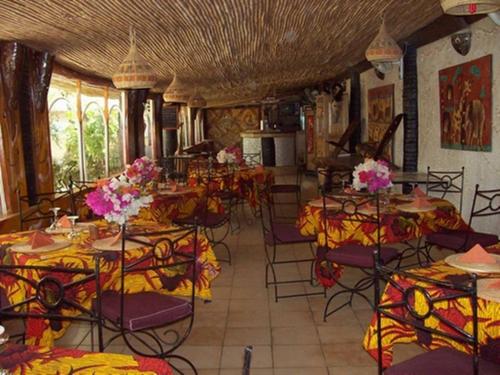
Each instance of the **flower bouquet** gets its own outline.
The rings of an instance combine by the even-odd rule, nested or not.
[[[88,194],[86,199],[86,203],[96,215],[104,216],[107,221],[116,223],[122,225],[126,223],[129,217],[138,215],[140,208],[149,206],[153,200],[152,195],[145,194],[139,187],[132,183],[126,175],[123,174],[118,177],[99,181],[96,189]]]
[[[130,183],[144,187],[158,178],[161,168],[156,167],[153,161],[144,155],[143,157],[136,159],[131,165],[127,165],[124,174],[128,179]]]
[[[217,155],[217,161],[220,163],[236,164],[240,164],[243,162],[242,153],[241,149],[237,146],[233,145],[234,146],[229,146],[220,151]]]
[[[387,189],[393,186],[391,179],[392,177],[391,172],[386,162],[381,160],[376,161],[372,159],[369,159],[355,167],[353,174],[353,181],[352,186],[355,190],[360,191],[363,189],[367,189],[371,193],[377,192],[384,189]]]

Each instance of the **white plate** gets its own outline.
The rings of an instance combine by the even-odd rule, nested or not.
[[[492,256],[496,259],[496,264],[471,263],[466,263],[461,261],[460,258],[463,254],[452,254],[445,258],[445,262],[451,266],[470,272],[479,273],[500,273],[500,255],[490,254]]]
[[[10,247],[10,250],[14,252],[25,253],[41,253],[54,251],[63,249],[71,245],[70,241],[62,239],[54,238],[54,243],[50,245],[45,246],[32,249],[30,244],[27,243],[14,245]]]
[[[477,280],[477,292],[478,296],[484,299],[500,303],[500,287],[494,288],[488,288],[489,285],[496,282],[500,282],[500,278],[486,278]]]
[[[433,205],[432,205],[429,207],[425,208],[421,208],[413,207],[413,206],[409,204],[407,205],[398,205],[397,208],[398,210],[406,212],[415,213],[426,212],[435,210],[437,208]]]
[[[57,235],[58,234],[67,234],[71,232],[71,228],[64,228],[58,227],[52,231],[49,227],[45,229],[45,233]],[[83,231],[88,230],[90,225],[94,225],[93,224],[87,223],[76,223],[74,228],[75,232],[79,232]]]
[[[97,240],[92,243],[92,247],[97,250],[110,251],[122,251],[122,244],[120,239],[114,244],[110,244],[115,240],[115,236],[109,237]],[[131,250],[143,247],[144,245],[131,241],[125,241],[125,250]],[[147,238],[139,236],[138,235],[137,239],[144,242],[149,242]]]

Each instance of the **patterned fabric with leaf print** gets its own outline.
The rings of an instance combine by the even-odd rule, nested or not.
[[[383,367],[391,366],[393,355],[393,348],[394,344],[415,342],[426,349],[431,350],[443,347],[451,347],[467,353],[471,353],[471,347],[441,336],[433,335],[421,330],[417,331],[413,328],[388,318],[382,315],[382,329]],[[500,364],[500,303],[478,297],[478,337],[480,356],[486,359]],[[434,306],[438,310],[440,315],[467,332],[472,332],[472,311],[470,299],[462,298],[457,300],[436,302]],[[443,261],[439,261],[428,267],[410,271],[416,275],[438,280],[457,281],[466,276],[465,271],[449,266]],[[377,325],[376,314],[374,314],[363,341],[364,348],[375,360],[377,357]],[[402,293],[392,285],[388,284],[380,300],[380,304],[396,303],[403,299]],[[441,296],[446,293],[446,289],[419,282],[432,297]],[[424,321],[425,326],[442,330],[448,327],[432,315]],[[415,280],[403,279],[398,276],[394,276],[394,280],[405,289],[416,284]],[[426,302],[422,299],[415,299],[415,309],[426,309]],[[401,308],[390,311],[396,315],[409,314],[406,309]],[[500,248],[497,244],[496,251],[500,252]]]
[[[454,206],[449,201],[433,198],[429,199],[436,209],[423,212],[404,212],[397,209],[397,205],[409,202],[400,200],[395,195],[381,214],[381,243],[388,244],[416,239],[430,233],[436,232],[442,229],[452,229],[467,228],[467,226]],[[343,244],[354,243],[365,245],[372,245],[376,243],[376,225],[367,223],[362,223],[346,220],[341,220],[344,214],[339,214],[340,220],[328,220],[328,247],[333,250]],[[297,226],[303,236],[317,235],[317,243],[320,247],[325,245],[325,234],[324,221],[321,208],[305,205],[302,210],[297,220]],[[342,271],[341,267],[326,261],[324,249],[317,252],[315,268],[316,274],[323,287],[333,287],[335,283],[334,275],[339,277]]]
[[[12,244],[26,242],[31,231],[0,235],[0,261],[7,264],[69,267],[94,269],[96,251],[91,248],[92,241],[86,232],[82,232],[81,239],[65,249],[40,254],[34,253],[27,254],[10,252],[7,247]],[[189,296],[191,292],[190,269],[181,268],[177,271],[169,274],[162,272],[150,271],[127,276],[125,290],[129,293],[134,293],[153,290],[168,294],[183,296]],[[197,278],[195,288],[196,296],[205,300],[211,300],[211,284],[221,270],[214,253],[207,239],[203,235],[198,234],[196,272]],[[54,341],[63,335],[69,323],[58,321],[51,321],[40,319],[28,319],[26,327],[26,340],[28,344],[42,345],[51,347]],[[116,251],[104,251],[100,269],[100,281],[102,290],[120,290],[120,253]],[[3,277],[0,281],[0,287],[4,289],[7,297],[11,303],[22,301],[26,291],[26,285],[20,285],[11,278]],[[138,219],[128,226],[130,232],[142,232],[146,230],[154,232],[172,229],[154,222],[149,222]],[[90,308],[92,299],[95,295],[95,284],[86,283],[85,287],[76,288],[76,298],[85,308]],[[143,247],[127,251],[126,255],[127,261],[133,261],[139,259],[147,253],[148,249]],[[94,222],[98,227],[100,239],[111,236],[113,228],[103,221]],[[177,252],[192,251],[194,238],[186,238],[179,242]],[[63,314],[70,316],[78,315],[78,311],[70,308],[65,308]],[[45,275],[37,275],[31,270],[30,274],[26,276],[34,280],[39,280]],[[41,309],[37,304],[31,304],[31,309]]]
[[[148,358],[135,355],[129,355],[109,353],[96,353],[73,349],[55,348],[50,349],[46,347],[10,344],[0,347],[0,368],[9,370],[9,374],[16,375],[43,374],[51,374],[105,375],[114,374],[132,375],[136,374],[157,375],[173,375],[170,365],[164,359]]]

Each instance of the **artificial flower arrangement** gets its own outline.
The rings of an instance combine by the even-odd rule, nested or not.
[[[124,173],[117,177],[114,177],[108,180],[102,180],[98,182],[96,189],[88,194],[86,198],[86,203],[96,215],[104,216],[107,221],[116,223],[122,225],[126,223],[129,217],[137,215],[142,207],[147,207],[152,203],[153,197],[131,181]]]
[[[234,145],[233,146],[229,146],[218,152],[217,157],[217,161],[220,163],[237,164],[241,164],[243,161],[242,152],[241,150],[238,146]]]
[[[387,162],[380,160],[376,161],[372,159],[368,159],[364,162],[355,167],[353,174],[353,180],[352,187],[358,191],[365,189],[372,193],[379,191],[383,189],[387,189],[393,186],[391,179],[392,175]]]
[[[130,183],[138,185],[144,187],[158,178],[161,168],[156,167],[153,161],[146,156],[136,159],[131,165],[127,165],[124,174],[128,179]]]

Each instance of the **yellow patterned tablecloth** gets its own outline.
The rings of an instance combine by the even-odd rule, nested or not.
[[[92,243],[87,232],[82,232],[81,238],[73,242],[71,246],[60,250],[40,254],[34,253],[27,254],[10,252],[7,247],[12,244],[27,242],[30,231],[10,234],[0,235],[0,261],[5,264],[70,267],[77,268],[94,269],[97,252],[91,247]],[[187,274],[190,270],[180,269],[178,273],[165,275],[152,271],[127,275],[125,288],[128,293],[153,290],[175,295],[190,296],[191,284]],[[214,253],[206,237],[199,234],[197,244],[197,278],[195,288],[196,296],[205,300],[211,300],[211,283],[217,276],[221,270]],[[69,323],[36,319],[28,319],[26,330],[28,344],[52,346],[54,340],[62,336]],[[100,270],[101,290],[120,290],[120,251],[107,251],[102,253],[102,260]],[[6,276],[1,276],[0,283],[11,303],[23,300],[26,286],[21,286],[13,279]],[[95,295],[95,286],[88,283],[78,288],[76,298],[84,307],[90,308],[92,299]],[[135,220],[134,225],[129,227],[130,232],[157,231],[167,230],[172,228],[153,222],[148,222],[141,220]],[[133,249],[126,252],[126,261],[136,261],[147,253],[148,248]],[[99,229],[99,238],[111,237],[113,228],[102,221],[95,222]],[[193,238],[185,238],[179,244],[178,251],[192,252],[194,244]],[[29,272],[26,276],[34,280],[40,280],[44,275],[39,275]],[[68,309],[63,312],[71,316],[79,315],[77,310]],[[36,302],[29,308],[36,308]]]

